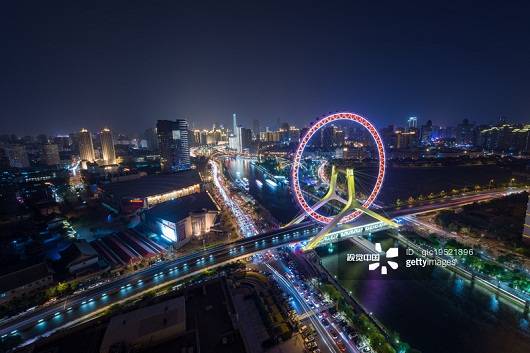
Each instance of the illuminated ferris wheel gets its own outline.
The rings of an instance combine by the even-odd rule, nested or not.
[[[337,113],[326,116],[313,124],[302,139],[294,157],[292,168],[292,183],[295,197],[303,211],[315,220],[324,224],[337,223],[347,223],[359,217],[363,212],[373,214],[368,209],[373,203],[381,189],[385,172],[385,155],[382,140],[375,127],[366,119],[358,114],[346,113]],[[346,208],[353,211],[346,213]]]

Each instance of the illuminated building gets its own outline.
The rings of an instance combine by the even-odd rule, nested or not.
[[[151,175],[128,181],[112,183],[101,187],[102,197],[105,198],[119,210],[124,213],[130,213],[143,208],[149,208],[161,203],[174,199],[200,192],[202,183],[198,171],[194,169],[176,173],[157,175]]]
[[[111,132],[107,127],[101,132],[100,136],[102,151],[102,160],[105,165],[111,165],[116,163],[115,149],[114,144],[113,137]]]
[[[250,148],[251,136],[251,130],[240,126],[241,127],[237,127],[236,141],[236,151],[239,153],[248,152],[249,146]]]
[[[200,192],[159,204],[152,208],[142,213],[142,219],[152,231],[162,236],[168,240],[174,243],[174,247],[179,247],[185,244],[194,236],[200,236],[210,231],[213,226],[219,212],[218,208],[207,192]]]
[[[182,118],[175,121],[165,120],[158,120],[157,125],[158,143],[162,158],[162,168],[165,172],[187,170],[191,168],[188,135],[188,122]]]
[[[95,157],[94,148],[91,135],[86,129],[82,129],[77,135],[77,138],[79,147],[80,159],[86,161],[91,162],[95,162]]]
[[[11,167],[22,168],[29,168],[30,167],[26,146],[20,145],[8,145],[5,151],[8,158],[10,162]]]
[[[43,146],[43,158],[47,166],[48,165],[56,165],[60,163],[60,158],[58,149],[58,145],[54,144],[46,144],[44,145]]]

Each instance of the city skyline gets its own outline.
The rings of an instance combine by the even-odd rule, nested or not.
[[[203,130],[217,121],[229,124],[235,112],[242,125],[251,128],[253,120],[286,122],[299,127],[332,110],[353,110],[374,122],[379,127],[404,121],[410,116],[418,116],[418,124],[430,119],[437,124],[455,126],[464,119],[478,123],[494,122],[501,115],[509,116],[509,123],[524,123],[530,119],[530,109],[527,105],[529,73],[524,68],[530,57],[529,37],[530,27],[524,16],[530,5],[522,2],[492,6],[486,3],[471,1],[453,3],[413,2],[398,4],[388,1],[378,4],[356,3],[305,3],[303,9],[295,2],[179,2],[134,3],[117,1],[85,3],[84,8],[65,2],[54,5],[43,3],[27,8],[18,2],[5,5],[1,15],[2,67],[2,134],[53,134],[78,131],[81,125],[94,132],[108,123],[118,131],[122,126],[137,127],[139,131],[122,131],[131,134],[153,127],[158,119],[185,119]]]

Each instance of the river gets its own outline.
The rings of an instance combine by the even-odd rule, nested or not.
[[[404,247],[400,246],[397,270],[392,270],[389,266],[387,276],[367,269],[369,263],[357,262],[345,262],[347,253],[360,253],[351,241],[344,241],[335,245],[331,254],[326,247],[317,249],[323,264],[343,285],[355,297],[387,328],[400,334],[402,340],[424,353],[468,353],[472,352],[489,353],[521,353],[530,351],[530,318],[523,308],[515,305],[501,297],[497,298],[492,292],[448,270],[437,267],[406,267],[404,259]],[[371,238],[373,242],[380,242],[384,250],[394,245],[395,241],[383,232]]]
[[[323,261],[323,265],[342,282],[345,288],[349,291],[390,330],[398,332],[403,340],[424,353],[468,353],[472,352],[489,353],[525,353],[530,351],[530,317],[522,308],[514,305],[502,298],[497,298],[489,291],[447,270],[435,267],[407,268],[402,257],[398,258],[399,267],[395,270],[390,269],[386,277],[375,271],[369,271],[366,263],[346,263],[346,253],[355,253],[359,251],[351,242],[345,241],[334,245],[333,252],[329,253],[326,247],[317,250]],[[501,182],[509,181],[510,171],[489,167],[452,167],[448,168],[397,168],[390,170],[385,179],[382,194],[387,190],[391,195],[386,201],[414,193],[417,188],[416,181],[421,173],[420,180],[425,181],[422,193],[439,192],[443,181],[444,188],[472,185],[474,180],[482,185],[495,177]],[[263,173],[248,162],[241,160],[227,160],[225,164],[233,177],[237,178],[237,172],[250,180],[249,193],[271,211],[272,215],[282,222],[289,222],[298,212],[298,207],[286,186],[271,187],[265,183]],[[383,232],[373,237],[373,242],[381,242],[384,249],[392,246],[395,241]],[[264,183],[260,188],[255,182],[256,178]],[[479,179],[472,179],[473,174]],[[405,252],[401,247],[400,254]]]

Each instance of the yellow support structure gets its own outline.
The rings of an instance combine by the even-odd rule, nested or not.
[[[353,168],[347,168],[345,172],[347,180],[348,194],[348,200],[346,201],[336,194],[337,169],[333,165],[330,180],[330,187],[326,195],[312,207],[316,210],[331,200],[338,200],[346,204],[344,208],[334,217],[332,221],[325,226],[320,233],[316,236],[305,246],[304,250],[314,249],[323,238],[348,214],[359,210],[372,217],[378,220],[388,224],[392,227],[396,227],[396,224],[390,220],[376,213],[361,205],[355,198],[355,189],[354,172]],[[289,224],[291,224],[299,218],[299,216]]]

